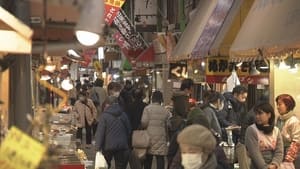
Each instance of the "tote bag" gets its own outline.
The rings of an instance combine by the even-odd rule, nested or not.
[[[150,137],[147,130],[134,130],[132,136],[132,146],[135,148],[148,148],[150,144]]]

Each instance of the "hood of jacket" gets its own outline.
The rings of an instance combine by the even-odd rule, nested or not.
[[[103,112],[106,113],[110,114],[116,117],[118,117],[122,114],[122,110],[119,104],[118,103],[114,103],[108,107],[108,108]]]
[[[202,169],[216,169],[217,167],[217,162],[216,158],[214,154],[211,154],[208,158],[204,165],[199,168]]]

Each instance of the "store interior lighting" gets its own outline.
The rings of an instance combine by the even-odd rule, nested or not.
[[[236,66],[237,67],[241,67],[243,63],[242,61],[241,61],[237,63]]]
[[[265,69],[263,70],[269,69],[269,63],[267,59],[263,59],[261,62],[260,67],[259,65],[259,69]]]
[[[57,65],[53,64],[52,58],[48,56],[47,58],[46,56],[46,64],[44,68],[46,71],[50,72],[54,72],[55,68],[56,70],[56,66]]]
[[[260,73],[261,72],[257,70],[256,66],[255,61],[252,61],[251,63],[250,70],[249,74],[252,75],[259,75]]]
[[[298,68],[297,63],[296,63],[293,55],[291,55],[291,65],[289,71],[292,73],[297,73],[298,72]]]
[[[288,69],[291,67],[288,65],[287,65],[285,61],[283,60],[285,59],[282,59],[279,64],[279,67],[277,67],[281,70]]]
[[[98,52],[98,58],[99,60],[103,60],[104,58],[104,48],[103,47],[99,47],[98,50],[97,54]]]
[[[92,46],[94,45],[100,40],[104,25],[105,25],[104,20],[104,1],[94,0],[89,0],[84,3],[79,19],[75,28],[75,34],[77,39],[82,45],[87,46]]]
[[[62,81],[61,85],[62,89],[66,90],[67,91],[71,90],[71,88],[72,90],[74,86],[73,85],[71,82],[70,78],[68,77]]]

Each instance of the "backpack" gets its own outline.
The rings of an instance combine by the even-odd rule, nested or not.
[[[100,104],[100,98],[98,94],[95,90],[92,90],[90,97],[96,107],[97,106]]]

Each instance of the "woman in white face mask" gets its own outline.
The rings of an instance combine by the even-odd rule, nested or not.
[[[195,124],[187,127],[180,132],[177,138],[177,142],[178,142],[180,147],[181,153],[182,162],[181,162],[184,169],[216,169],[217,165],[217,163],[216,158],[214,154],[214,150],[216,147],[216,142],[215,138],[211,132],[207,128],[197,124]]]

